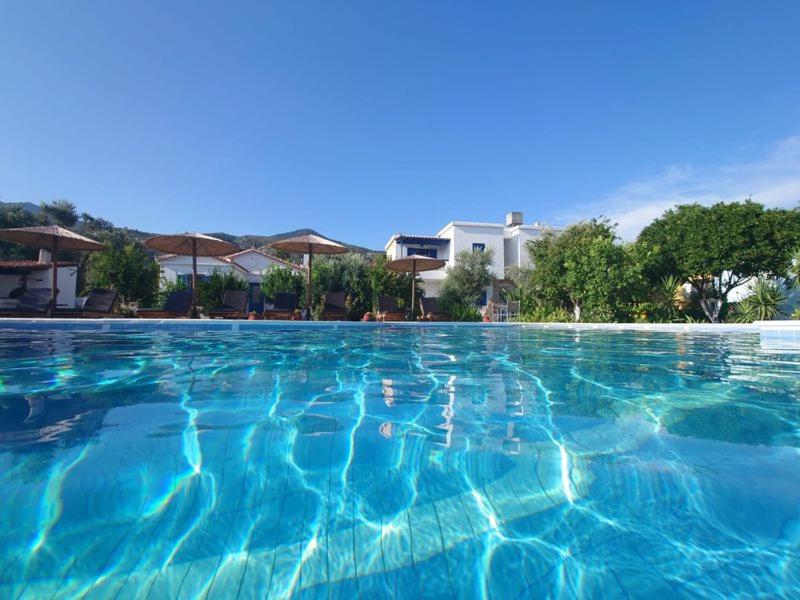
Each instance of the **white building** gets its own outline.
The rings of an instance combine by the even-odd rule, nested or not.
[[[489,223],[458,221],[453,221],[444,226],[434,236],[394,234],[384,248],[390,260],[416,254],[421,254],[446,261],[445,269],[420,273],[420,280],[426,296],[438,296],[440,285],[446,274],[446,268],[454,263],[456,256],[460,251],[494,249],[494,256],[491,271],[495,278],[500,280],[505,278],[506,269],[512,266],[526,266],[529,261],[526,246],[527,242],[541,237],[544,233],[558,231],[553,228],[537,223],[527,225],[523,223],[523,216],[521,212],[512,212],[507,214],[505,223]],[[486,290],[487,297],[491,297],[491,287]]]
[[[0,308],[14,308],[23,289],[30,289],[51,288],[52,282],[52,271],[49,252],[43,249],[39,254],[39,260],[0,260]],[[77,273],[78,267],[77,263],[59,261],[57,279],[59,291],[57,302],[59,306],[72,308],[76,306],[76,297]]]
[[[305,272],[305,267],[278,258],[255,248],[251,248],[223,257],[197,257],[197,266],[198,276],[200,280],[209,276],[216,270],[223,274],[232,273],[248,281],[250,285],[250,309],[257,310],[261,302],[261,293],[260,286],[263,274],[271,267],[275,266],[289,268],[296,272]],[[171,282],[182,280],[187,287],[191,287],[192,267],[192,257],[169,254],[160,256],[156,259],[161,266],[163,278]]]

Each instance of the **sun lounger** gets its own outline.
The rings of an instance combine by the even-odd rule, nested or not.
[[[50,288],[36,288],[34,289],[28,289],[20,298],[17,306],[12,308],[8,308],[0,310],[0,317],[45,317],[50,306],[52,292]]]
[[[376,317],[378,321],[389,322],[406,321],[406,314],[398,309],[395,299],[390,296],[382,295],[378,297],[378,311]]]
[[[452,319],[448,313],[440,311],[438,307],[438,300],[434,297],[420,297],[420,306],[422,314],[419,320],[434,321],[448,321]]]
[[[60,318],[100,318],[112,316],[111,315],[119,296],[118,292],[113,289],[105,289],[97,288],[91,290],[84,303],[83,308],[60,308],[56,310],[54,316]]]
[[[245,290],[226,290],[223,296],[222,305],[211,310],[208,313],[209,318],[238,319],[243,319],[246,315],[248,300],[248,292]]]
[[[297,294],[290,292],[275,292],[274,307],[270,309],[268,308],[264,310],[264,318],[268,320],[279,320],[292,319],[297,307]]]
[[[192,299],[192,291],[177,291],[171,293],[167,298],[164,304],[163,308],[140,308],[135,311],[135,316],[141,318],[159,318],[163,319],[174,318],[188,318],[191,309]]]
[[[343,292],[328,292],[324,298],[324,307],[322,315],[322,320],[330,321],[343,320],[347,320],[346,294]]]

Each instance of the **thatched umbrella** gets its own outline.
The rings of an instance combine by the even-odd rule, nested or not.
[[[387,261],[385,265],[387,269],[397,272],[412,272],[412,296],[411,317],[414,321],[416,298],[416,273],[418,272],[434,270],[442,268],[447,263],[443,260],[420,255],[410,255],[405,257]]]
[[[192,256],[192,317],[196,319],[197,315],[196,301],[197,297],[197,256],[225,256],[239,251],[239,247],[230,242],[199,233],[191,232],[186,233],[154,236],[145,240],[144,245],[154,250],[166,253],[187,256]]]
[[[314,254],[342,254],[348,251],[346,247],[338,243],[316,235],[310,234],[286,239],[270,244],[272,248],[294,253],[308,254],[308,279],[306,305],[307,313],[306,318],[310,319],[312,299],[312,263]]]
[[[57,255],[60,250],[83,251],[101,251],[107,248],[104,244],[56,225],[16,228],[0,230],[0,239],[19,243],[37,248],[49,250],[51,255],[52,280],[51,301],[47,314],[51,315],[56,308],[58,291],[57,284]]]

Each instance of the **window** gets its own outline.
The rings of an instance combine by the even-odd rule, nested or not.
[[[479,307],[486,306],[488,302],[488,297],[487,292],[488,291],[484,290],[475,305]]]
[[[437,249],[433,248],[425,249],[427,248],[407,248],[407,256],[415,255],[424,256],[432,258],[438,258],[437,253]]]
[[[481,251],[481,252],[485,250],[485,243],[473,243],[472,246],[472,250],[475,251]]]

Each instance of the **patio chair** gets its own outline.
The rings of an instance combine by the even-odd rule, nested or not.
[[[378,311],[376,317],[378,321],[389,322],[406,321],[406,315],[404,311],[400,311],[397,306],[396,301],[393,297],[385,295],[380,295],[378,298]]]
[[[421,315],[420,320],[431,321],[451,321],[451,316],[447,313],[439,310],[437,298],[433,297],[421,297],[420,300]]]
[[[297,294],[290,292],[276,292],[275,295],[273,308],[265,308],[264,313],[264,318],[268,320],[284,320],[293,318],[297,305]]]
[[[0,312],[0,317],[45,317],[50,306],[52,293],[50,288],[36,288],[27,290],[20,298],[16,307],[4,309]]]
[[[61,318],[101,318],[110,316],[119,297],[118,292],[114,289],[109,289],[95,288],[90,291],[82,307],[80,308],[62,308],[56,309],[54,316]]]
[[[236,319],[242,319],[246,317],[247,306],[248,302],[248,292],[245,290],[225,290],[222,301],[222,305],[211,310],[207,313],[209,318]]]
[[[191,309],[192,299],[192,291],[174,291],[168,296],[164,304],[163,308],[140,308],[135,311],[135,316],[141,318],[160,318],[164,319],[175,318],[188,318]]]
[[[515,321],[518,319],[520,311],[520,301],[508,301],[507,306],[507,313],[506,317],[507,321]]]
[[[322,316],[322,320],[328,321],[347,320],[346,294],[343,292],[330,292],[324,295],[324,306]]]

